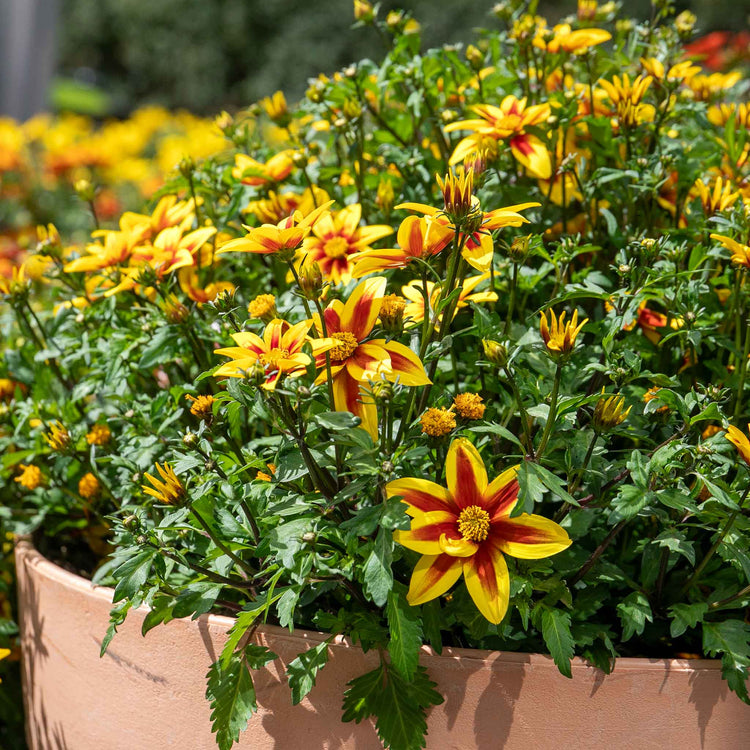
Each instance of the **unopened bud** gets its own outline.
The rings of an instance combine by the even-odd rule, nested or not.
[[[320,299],[323,288],[323,279],[322,272],[318,263],[314,261],[305,263],[301,266],[298,273],[300,290],[305,298],[311,300],[316,300]]]
[[[508,359],[508,354],[507,347],[503,344],[494,340],[482,339],[482,343],[485,357],[491,362],[503,368],[507,363]]]
[[[83,179],[75,181],[74,188],[76,193],[81,200],[89,203],[93,202],[95,195],[95,187],[89,180]]]
[[[476,72],[482,68],[484,61],[484,54],[474,45],[470,44],[466,49],[465,55],[469,63]]]
[[[508,253],[510,259],[517,263],[523,262],[527,258],[529,251],[530,243],[532,236],[530,233],[529,235],[517,237],[512,240]]]

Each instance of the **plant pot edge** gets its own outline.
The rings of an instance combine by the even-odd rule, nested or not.
[[[90,580],[63,568],[47,558],[36,548],[29,536],[15,538],[16,561],[21,555],[26,564],[33,565],[40,575],[86,595],[95,597],[111,605],[114,591],[111,587],[93,584]],[[444,647],[440,655],[429,645],[422,645],[420,655],[434,658],[491,662],[500,661],[557,670],[552,657],[546,654],[451,647]],[[717,659],[687,659],[669,658],[655,659],[643,657],[618,657],[613,671],[638,670],[656,670],[693,672],[705,670],[721,670],[721,661]],[[272,634],[276,638],[307,641],[313,646],[329,638],[331,634],[299,628],[293,630],[270,624],[262,624],[257,630],[262,633]],[[235,622],[231,617],[214,614],[203,614],[198,619],[217,629],[228,631]],[[574,670],[602,671],[580,657],[572,657],[571,666]],[[344,636],[336,635],[332,645],[347,648],[360,648]],[[145,614],[151,610],[147,605],[141,605],[138,610]]]

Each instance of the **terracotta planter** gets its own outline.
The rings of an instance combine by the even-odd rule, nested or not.
[[[138,750],[142,748],[214,750],[203,676],[221,649],[232,620],[216,616],[174,621],[149,632],[145,639],[139,634],[146,609],[132,611],[103,658],[99,658],[100,644],[108,623],[112,590],[97,587],[47,561],[27,542],[19,542],[17,556],[28,736],[32,750]],[[723,684],[717,661],[621,659],[610,677],[576,658],[573,663],[573,680],[564,679],[547,656],[446,648],[440,657],[425,647],[421,661],[447,700],[429,713],[428,749],[473,748],[629,748],[701,748],[729,750],[745,746],[750,732],[750,708],[739,701]],[[373,667],[378,659],[341,640],[331,647],[330,661],[306,701],[292,708],[282,664],[323,639],[321,634],[266,627],[256,637],[281,657],[255,678],[261,709],[241,736],[240,748],[379,749],[373,726],[340,723],[342,692],[347,681]]]

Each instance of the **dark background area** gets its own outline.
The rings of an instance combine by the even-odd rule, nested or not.
[[[353,28],[352,0],[326,0],[316,3],[300,0],[61,0],[58,40],[58,76],[86,85],[93,84],[107,95],[106,111],[120,115],[139,105],[155,103],[209,113],[225,107],[237,108],[280,89],[293,99],[303,95],[308,79],[322,72],[329,73],[364,57],[382,57],[383,46],[372,28]],[[380,18],[391,8],[403,8],[422,24],[424,47],[473,40],[476,27],[493,28],[498,23],[491,11],[493,2],[481,0],[403,0],[399,2],[382,1]],[[750,0],[687,0],[676,4],[677,10],[690,8],[699,16],[698,30],[703,32],[719,28],[737,30],[747,27]],[[539,12],[553,22],[577,9],[576,0],[540,3]],[[648,0],[625,0],[620,15],[646,17],[651,6]]]

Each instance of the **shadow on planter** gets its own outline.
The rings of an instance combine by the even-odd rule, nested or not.
[[[112,589],[101,588],[48,562],[25,540],[16,549],[29,744],[33,750],[137,750],[144,747],[180,750],[215,750],[205,692],[205,673],[222,649],[232,619],[206,615],[195,621],[176,620],[140,636],[146,608],[132,611],[112,642],[105,658],[99,659],[99,646],[108,624]],[[718,661],[619,659],[612,675],[606,676],[580,659],[572,660],[573,680],[561,676],[548,656],[446,648],[441,657],[424,647],[420,661],[445,697],[445,703],[432,709],[428,718],[427,750],[466,750],[470,748],[554,750],[561,747],[631,749],[635,735],[641,748],[744,748],[750,728],[750,709],[726,689]],[[323,641],[326,635],[267,626],[256,630],[255,640],[280,656],[254,676],[260,708],[237,747],[256,750],[297,748],[376,750],[380,745],[372,723],[344,724],[340,722],[342,697],[346,682],[376,666],[378,658],[337,637],[330,647],[330,657],[313,690],[300,705],[292,708],[284,666],[302,651]]]

